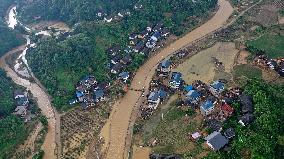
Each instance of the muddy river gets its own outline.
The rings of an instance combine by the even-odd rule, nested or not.
[[[135,90],[140,90],[144,88],[147,90],[152,77],[153,77],[155,69],[158,63],[165,58],[169,56],[180,49],[197,40],[207,35],[224,26],[232,13],[233,9],[229,2],[225,0],[218,0],[219,8],[215,15],[208,21],[199,27],[195,29],[176,41],[171,44],[167,47],[162,50],[150,59],[139,69],[134,78],[131,84],[131,88]],[[116,102],[113,109],[110,117],[102,131],[101,135],[105,140],[104,150],[106,151],[107,155],[107,159],[117,159],[128,158],[129,147],[124,146],[131,141],[126,140],[129,131],[129,125],[132,114],[132,112],[137,104],[142,93],[137,91],[129,91],[122,99]]]
[[[32,77],[32,74],[29,68],[28,63],[25,57],[28,47],[36,47],[35,44],[31,44],[30,40],[29,35],[22,35],[26,40],[26,45],[19,46],[19,47],[12,50],[1,57],[0,62],[0,67],[3,68],[16,84],[26,87],[33,95],[36,98],[38,105],[42,112],[42,114],[48,118],[48,131],[45,139],[43,144],[41,148],[45,151],[44,159],[56,159],[56,138],[58,138],[59,132],[56,124],[58,123],[57,119],[59,119],[56,111],[52,108],[50,99],[48,95],[40,85],[36,83],[32,83],[25,79],[20,77],[19,74],[23,77]],[[14,29],[16,25],[21,25],[25,27],[27,32],[29,32],[32,30],[20,23],[17,19],[17,9],[15,5],[9,9],[6,19],[6,23],[10,28]],[[15,62],[13,69],[10,68],[6,62],[5,59],[13,54],[18,53],[16,52],[21,52]],[[51,36],[45,31],[39,31],[36,35],[42,34],[47,36]]]

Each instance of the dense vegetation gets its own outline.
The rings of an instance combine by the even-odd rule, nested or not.
[[[100,13],[111,15],[117,14],[119,12],[123,13],[129,11],[135,16],[136,13],[132,13],[134,10],[134,6],[140,7],[142,4],[142,11],[137,15],[144,15],[143,18],[150,18],[153,20],[161,19],[165,19],[170,22],[171,20],[178,21],[182,21],[191,15],[200,15],[206,13],[207,9],[210,8],[216,4],[217,0],[190,1],[178,0],[166,0],[168,1],[160,0],[118,0],[114,1],[110,0],[70,0],[67,2],[64,0],[35,0],[31,2],[27,2],[23,1],[21,5],[22,9],[21,15],[29,22],[36,20],[50,20],[59,19],[68,23],[73,24],[77,22],[86,21],[90,21],[97,20],[98,18],[97,14]],[[174,19],[170,18],[174,16]]]
[[[97,79],[101,81],[106,79],[106,56],[102,50],[95,46],[92,40],[83,34],[79,34],[68,38],[63,42],[58,42],[53,39],[48,39],[43,41],[39,43],[36,49],[32,50],[29,54],[29,61],[32,61],[30,66],[32,67],[35,74],[39,77],[42,82],[46,87],[48,91],[54,98],[54,102],[56,106],[60,105],[62,106],[66,105],[67,101],[71,98],[74,92],[74,86],[79,79],[88,74],[92,74],[96,75]]]
[[[12,113],[14,109],[14,105],[13,92],[16,87],[15,85],[10,78],[7,77],[5,72],[1,69],[0,70],[0,96],[0,119],[1,117],[5,117],[7,116],[11,113]]]
[[[236,131],[237,135],[234,139],[231,144],[230,150],[227,152],[214,153],[210,154],[207,158],[223,158],[221,159],[234,158],[238,159],[241,158],[255,158],[259,159],[272,158],[284,158],[284,141],[283,143],[284,135],[284,126],[282,122],[284,118],[284,110],[283,106],[284,102],[284,89],[283,85],[279,86],[269,85],[261,81],[255,80],[251,80],[245,87],[245,91],[249,94],[253,96],[254,105],[254,109],[255,121],[251,124],[245,127],[241,127],[237,122],[237,117],[241,111],[240,110],[240,106],[237,104],[235,105],[236,113],[234,117],[230,118],[225,127],[234,127]]]
[[[284,55],[284,36],[278,35],[266,34],[254,40],[247,42],[247,46],[249,50],[253,53],[262,53],[266,54],[269,58],[276,58],[283,57]]]
[[[13,83],[11,79],[7,77],[5,72],[4,71],[0,69],[0,101],[0,154],[0,159],[8,158],[10,158],[6,156],[11,156],[13,150],[14,150],[18,143],[22,142],[27,136],[27,130],[24,126],[24,124],[23,120],[10,114],[12,113],[15,106],[13,96],[13,90],[16,89],[16,85]]]
[[[139,0],[115,0],[117,1],[109,0],[68,0],[68,2],[65,0],[35,0],[31,2],[24,2],[20,5],[22,8],[22,16],[25,17],[25,20],[31,22],[35,19],[39,18],[38,20],[50,20],[59,19],[69,23],[70,24],[75,23],[79,21],[86,21],[95,20],[98,18],[97,13],[110,14],[122,10],[133,7],[135,2]]]
[[[11,115],[9,115],[9,116],[5,118],[0,120],[0,159],[4,159],[9,158],[15,153],[16,146],[20,143],[22,143],[26,138],[28,134],[27,130],[25,127],[23,120],[15,116]]]
[[[111,9],[100,8],[109,12],[116,12],[130,7],[131,14],[120,21],[109,23],[104,23],[96,21],[89,21],[94,20],[86,17],[92,17],[93,19],[98,11],[90,5],[77,5],[80,4],[99,3],[101,1],[73,1],[65,4],[60,1],[46,1],[38,0],[23,6],[21,9],[21,16],[31,20],[31,16],[25,14],[37,13],[44,19],[59,19],[71,24],[76,22],[80,22],[74,28],[73,36],[62,41],[58,40],[43,40],[39,43],[37,48],[33,50],[29,53],[27,58],[34,73],[46,87],[53,98],[55,106],[60,110],[66,110],[66,103],[72,96],[74,92],[74,84],[86,74],[93,74],[97,77],[99,81],[110,79],[107,75],[107,64],[109,60],[105,52],[111,45],[118,44],[124,47],[128,44],[128,37],[131,32],[139,32],[148,26],[152,26],[160,22],[173,31],[173,34],[180,35],[188,29],[192,29],[202,18],[206,17],[210,10],[217,4],[217,0],[195,1],[172,0],[167,3],[161,0],[142,0],[138,2],[143,5],[142,10],[136,10],[131,6],[125,5],[126,1],[106,1],[106,3],[113,3]],[[144,57],[139,56],[135,56],[133,64],[129,67],[133,70],[143,63]],[[38,5],[47,6],[54,6],[58,3],[56,6],[64,11],[58,11],[53,7],[47,7],[39,12],[35,11]],[[67,10],[71,12],[70,17],[65,17]],[[78,10],[78,9],[83,6],[88,8]],[[84,17],[78,17],[77,14],[84,15]],[[61,16],[51,17],[58,14]]]
[[[15,0],[0,0],[0,45],[0,57],[4,53],[11,49],[12,48],[20,45],[24,40],[19,36],[17,36],[17,33],[9,28],[8,28],[4,18],[9,7],[13,4]]]

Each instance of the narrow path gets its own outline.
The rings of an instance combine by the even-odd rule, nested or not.
[[[233,11],[233,9],[229,2],[225,0],[218,0],[219,8],[217,12],[209,21],[187,34],[183,37],[174,42],[147,61],[137,72],[133,80],[131,85],[131,89],[136,90],[148,89],[150,81],[154,74],[155,69],[157,64],[166,57],[172,54],[180,49],[197,40],[211,33],[224,26],[226,22],[229,18]],[[110,141],[106,141],[107,145],[107,159],[119,159],[126,158],[128,154],[125,154],[125,146],[127,134],[132,112],[136,105],[142,93],[140,92],[130,90],[124,97],[115,104],[110,117],[107,124],[109,127],[108,131],[102,130],[106,133],[102,133],[102,136]]]
[[[44,142],[41,148],[45,152],[44,159],[56,159],[56,143],[59,141],[56,141],[58,132],[60,130],[56,130],[56,122],[57,118],[58,120],[60,119],[55,117],[57,116],[57,112],[55,111],[51,105],[50,99],[46,92],[39,85],[35,83],[32,83],[27,80],[23,79],[16,74],[9,66],[6,62],[5,59],[9,56],[20,51],[22,51],[25,49],[26,45],[22,45],[5,54],[5,55],[1,57],[0,62],[0,67],[4,69],[7,73],[8,76],[17,84],[27,88],[27,90],[30,90],[33,95],[36,99],[38,105],[41,110],[43,115],[47,117],[48,121],[48,131],[45,138]]]

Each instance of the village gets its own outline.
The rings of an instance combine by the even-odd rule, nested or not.
[[[166,104],[171,95],[178,94],[179,100],[176,105],[180,109],[190,109],[203,115],[204,124],[202,128],[198,128],[194,131],[188,134],[191,141],[197,142],[204,141],[204,144],[213,151],[218,151],[227,148],[236,135],[234,128],[230,127],[223,130],[223,125],[232,115],[236,111],[233,106],[236,102],[241,104],[241,110],[236,114],[240,114],[235,122],[244,127],[253,122],[255,118],[253,114],[253,104],[252,97],[246,94],[239,88],[231,88],[226,85],[227,81],[222,79],[217,80],[210,83],[204,83],[203,81],[197,80],[192,83],[186,83],[184,82],[182,73],[173,71],[172,68],[177,66],[181,59],[190,56],[190,50],[182,49],[175,53],[171,58],[167,58],[160,62],[156,70],[156,74],[153,78],[150,84],[149,90],[142,90],[143,103],[140,107],[140,116],[142,120],[146,120],[153,115],[160,105]],[[129,84],[134,74],[129,69],[134,57],[140,55],[146,58],[151,56],[155,50],[163,46],[163,40],[170,35],[167,28],[164,28],[162,24],[158,23],[153,27],[148,27],[140,33],[132,33],[129,37],[129,46],[123,49],[118,45],[110,47],[107,51],[110,61],[108,66],[110,75],[117,83],[123,87],[126,93],[128,90]],[[79,102],[82,108],[86,109],[94,107],[108,100],[111,86],[111,82],[98,82],[94,76],[88,75],[79,82],[76,86],[76,98],[69,101],[70,106]],[[269,59],[266,56],[260,55],[255,57],[253,64],[259,67],[276,71],[280,76],[284,77],[283,59]],[[216,59],[211,59],[217,68],[223,68],[222,63]],[[159,157],[164,154],[152,154],[151,158]]]
[[[27,91],[20,89],[16,89],[14,92],[13,97],[14,95],[14,100],[15,106],[16,106],[13,114],[18,116],[22,118],[25,121],[23,122],[28,122],[32,120],[36,115],[34,111],[31,109],[33,109],[33,105],[30,103],[29,94]]]
[[[222,123],[224,122],[233,114],[234,110],[232,104],[238,100],[241,104],[241,115],[236,122],[243,126],[246,126],[254,121],[252,97],[249,96],[242,92],[241,88],[227,88],[225,81],[218,80],[208,85],[200,81],[196,81],[191,84],[186,84],[182,79],[182,74],[179,72],[171,72],[172,64],[170,60],[164,60],[159,65],[156,71],[156,75],[152,81],[149,93],[146,100],[140,108],[141,112],[141,118],[146,121],[155,111],[159,105],[166,103],[170,95],[178,94],[179,98],[177,105],[180,109],[186,108],[191,109],[194,111],[199,111],[203,116],[203,120],[205,121],[204,130],[198,129],[194,132],[189,133],[191,140],[196,141],[202,138],[206,141],[206,143],[213,151],[217,151],[225,147],[236,134],[233,128],[229,128],[225,130],[222,129]],[[213,132],[208,135],[205,131],[208,128]]]
[[[110,47],[107,51],[110,60],[108,65],[109,71],[110,76],[115,80],[119,81],[124,86],[124,91],[128,91],[127,90],[128,83],[131,76],[131,72],[126,70],[129,70],[129,66],[133,61],[134,56],[142,56],[146,58],[151,56],[151,52],[153,52],[157,49],[163,46],[163,40],[168,37],[170,33],[168,29],[164,27],[162,23],[158,23],[152,27],[149,26],[139,33],[133,33],[129,35],[129,45],[123,50],[121,46],[117,45]],[[105,102],[108,98],[109,89],[111,84],[110,82],[98,82],[95,77],[91,75],[88,75],[85,77],[75,85],[76,91],[76,98],[70,100],[68,105],[73,105],[80,102],[82,108],[85,109],[96,106],[102,102]]]

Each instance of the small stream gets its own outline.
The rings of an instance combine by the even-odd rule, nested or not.
[[[19,55],[15,61],[14,70],[20,75],[25,78],[31,78],[30,70],[26,57],[27,51],[29,47],[36,47],[36,46],[33,42],[31,45],[30,35],[23,35],[23,36],[26,40],[26,47],[20,55],[19,53]],[[17,7],[15,6],[9,10],[7,20],[6,22],[10,28],[14,29],[17,24],[21,25],[25,28],[28,33],[31,33],[32,30],[26,26],[25,26],[18,21],[17,16]],[[43,31],[36,32],[35,35],[40,35],[51,36],[51,34],[46,30],[41,30]]]

